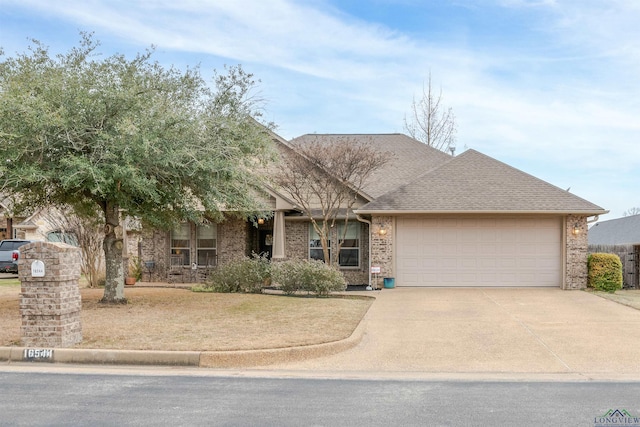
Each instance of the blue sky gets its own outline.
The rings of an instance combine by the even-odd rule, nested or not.
[[[55,52],[64,52],[79,42],[79,31],[94,31],[105,56],[116,52],[132,55],[155,44],[155,60],[182,68],[199,64],[205,76],[228,65],[240,64],[261,80],[259,95],[265,99],[265,118],[278,124],[277,132],[287,139],[308,133],[382,133],[403,132],[403,119],[431,71],[433,87],[442,89],[443,102],[454,110],[458,127],[457,154],[470,147],[569,191],[611,211],[603,220],[616,218],[632,207],[640,207],[640,149],[637,145],[640,133],[640,0],[346,0],[145,0],[0,0],[0,44],[8,57],[25,51],[31,37],[41,40]]]

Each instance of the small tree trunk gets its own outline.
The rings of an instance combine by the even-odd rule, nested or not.
[[[101,302],[106,303],[127,303],[124,294],[124,273],[122,253],[123,245],[122,239],[117,238],[116,229],[120,224],[119,212],[119,208],[116,204],[106,203],[104,208],[105,220],[105,235],[103,245],[105,255],[106,273],[106,277],[104,295]]]
[[[324,261],[327,265],[331,265],[332,263],[329,247],[328,240],[329,239],[325,236],[321,236],[321,243],[323,251]]]

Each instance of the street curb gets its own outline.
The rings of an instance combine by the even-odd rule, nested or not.
[[[286,363],[304,360],[331,355],[345,351],[354,347],[360,343],[364,335],[365,326],[363,321],[361,321],[350,336],[345,339],[327,343],[302,346],[273,349],[251,350],[201,352],[199,367],[209,367],[232,368],[262,366],[280,363]]]
[[[0,347],[0,361],[9,362],[59,363],[80,364],[148,365],[167,366],[190,366],[210,368],[238,368],[259,366],[296,361],[335,354],[352,348],[359,344],[364,334],[363,322],[362,321],[348,338],[332,342],[312,345],[274,349],[223,351],[159,351],[53,348],[49,357],[29,358],[26,351],[34,348],[20,347]]]

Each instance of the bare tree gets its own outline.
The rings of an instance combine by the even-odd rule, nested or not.
[[[622,213],[624,217],[628,216],[639,215],[640,213],[640,207],[633,207]]]
[[[337,256],[345,239],[349,217],[361,191],[366,181],[374,171],[383,166],[391,157],[389,153],[376,151],[369,143],[346,137],[331,141],[327,141],[319,137],[312,141],[295,143],[291,146],[295,150],[286,154],[281,170],[275,176],[276,183],[289,194],[292,199],[310,220],[320,240],[325,262],[331,265],[331,259],[329,250],[330,230],[340,221],[344,221],[343,233],[338,237]]]
[[[54,234],[49,236],[48,240],[56,240],[76,245],[81,249],[81,272],[87,281],[89,287],[97,287],[100,280],[105,277],[105,269],[103,249],[104,221],[101,214],[97,211],[93,218],[86,216],[81,217],[73,213],[70,207],[48,209],[43,214],[43,218],[50,226]]]
[[[436,95],[432,87],[431,73],[429,73],[427,86],[423,86],[423,91],[421,100],[413,99],[410,117],[405,116],[404,121],[404,127],[406,132],[412,137],[432,147],[445,152],[449,151],[453,154],[455,150],[456,133],[457,129],[453,110],[442,105],[442,89]]]

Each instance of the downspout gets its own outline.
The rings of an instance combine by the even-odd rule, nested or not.
[[[592,219],[587,219],[587,224],[595,222],[599,220],[599,215],[595,215]]]
[[[372,247],[372,223],[371,221],[361,217],[360,215],[356,214],[356,217],[358,221],[368,224],[368,234],[369,232],[368,244],[369,248],[368,249],[368,289],[372,289],[371,278],[372,253],[371,249]]]

